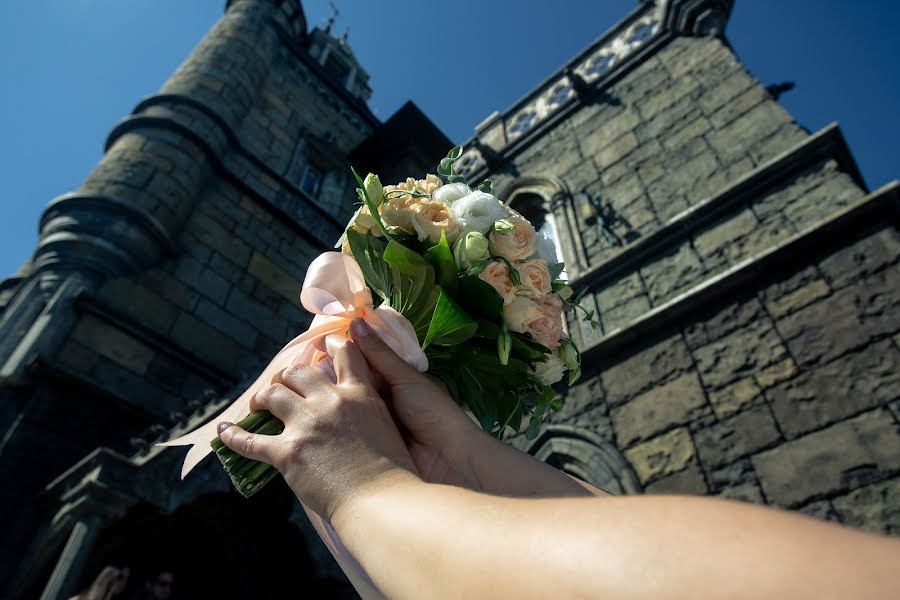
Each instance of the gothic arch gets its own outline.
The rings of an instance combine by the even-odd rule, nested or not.
[[[516,204],[538,196],[542,201],[542,208],[552,218],[562,256],[560,257],[566,264],[570,278],[587,268],[587,258],[577,228],[571,192],[565,182],[555,177],[519,177],[498,190],[498,196],[512,208],[516,208]]]
[[[555,425],[547,428],[532,444],[528,452],[543,461],[585,481],[596,487],[615,495],[636,494],[643,493],[640,484],[629,463],[615,446],[590,433],[571,426]]]

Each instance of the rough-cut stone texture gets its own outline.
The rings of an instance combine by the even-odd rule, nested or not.
[[[625,451],[625,455],[631,464],[642,483],[648,482],[680,471],[693,461],[695,453],[690,434],[687,428],[681,427],[659,436]]]
[[[706,406],[706,399],[699,381],[694,373],[688,373],[653,389],[612,410],[611,415],[619,446],[625,448],[637,441],[647,439],[657,433],[672,426],[682,424],[696,417],[697,413]]]
[[[699,430],[694,437],[701,463],[708,468],[714,468],[772,445],[780,440],[780,434],[767,407],[759,406],[751,408],[707,428]]]
[[[900,469],[900,440],[896,422],[886,410],[878,409],[841,422],[753,456],[753,464],[760,478],[764,492],[769,500],[784,507],[798,505],[813,498],[877,481]]]
[[[835,498],[832,502],[835,510],[843,522],[849,525],[875,532],[895,535],[900,534],[900,479],[896,478],[891,480],[878,483],[857,489],[843,496]]]

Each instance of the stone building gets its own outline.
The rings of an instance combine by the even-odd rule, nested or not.
[[[603,326],[594,332],[573,319],[567,326],[584,353],[584,377],[533,443],[511,435],[510,442],[569,472],[614,492],[707,494],[780,506],[876,531],[900,531],[900,238],[897,231],[900,185],[868,191],[836,124],[812,134],[799,126],[743,67],[723,36],[732,0],[646,1],[515,105],[478,125],[458,164],[473,181],[491,177],[498,194],[555,236],[574,285],[591,289],[586,299]],[[369,78],[345,41],[327,27],[309,30],[299,0],[231,0],[222,19],[158,93],[144,100],[109,134],[106,155],[78,190],[52,201],[41,218],[41,238],[30,263],[0,285],[0,477],[7,482],[0,497],[0,588],[10,597],[68,598],[107,564],[130,564],[135,579],[170,570],[184,597],[251,597],[249,585],[262,586],[256,598],[282,593],[352,594],[308,528],[289,490],[278,482],[248,501],[237,497],[215,461],[208,460],[182,483],[177,475],[182,453],[152,446],[213,417],[280,346],[310,322],[296,301],[306,264],[338,238],[353,198],[348,162],[381,173],[385,182],[428,171],[451,143],[412,103],[382,124],[368,110]],[[280,564],[291,580],[253,574]],[[247,542],[230,554],[222,542],[239,535]]]

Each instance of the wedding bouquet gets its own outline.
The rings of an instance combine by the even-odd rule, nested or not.
[[[278,434],[284,425],[268,412],[249,413],[250,397],[283,369],[294,364],[310,364],[331,371],[330,356],[315,341],[331,335],[346,336],[350,319],[363,318],[406,362],[441,379],[459,404],[470,410],[483,429],[499,437],[508,429],[518,432],[527,418],[526,437],[535,438],[548,411],[559,411],[564,403],[552,387],[568,372],[569,385],[580,376],[580,357],[576,347],[564,333],[563,310],[578,308],[579,298],[561,277],[565,266],[557,260],[554,242],[492,193],[490,180],[472,189],[452,167],[461,150],[457,146],[441,161],[436,174],[383,187],[377,175],[369,174],[364,180],[354,171],[360,205],[336,246],[342,251],[321,254],[310,266],[301,293],[302,306],[316,315],[309,330],[292,341],[278,354],[256,382],[231,407],[211,423],[166,445],[194,445],[185,460],[182,477],[213,449],[240,493],[248,497],[260,489],[277,473],[272,466],[244,458],[224,446],[215,434],[215,422],[229,420],[254,433]],[[590,311],[583,318],[596,326]]]

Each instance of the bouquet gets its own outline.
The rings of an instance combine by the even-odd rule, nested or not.
[[[441,379],[459,404],[469,410],[484,430],[498,437],[508,430],[518,432],[527,418],[526,436],[534,439],[547,412],[561,410],[563,401],[552,387],[567,373],[570,385],[580,376],[580,355],[563,330],[563,310],[578,308],[579,298],[561,277],[565,266],[557,260],[554,241],[534,229],[527,219],[492,195],[491,181],[484,181],[473,190],[452,166],[462,149],[456,147],[441,161],[436,174],[385,187],[371,172],[364,180],[357,174],[359,207],[336,246],[342,251],[321,254],[310,266],[300,295],[303,306],[316,315],[309,330],[288,343],[251,387],[215,421],[166,445],[194,445],[185,461],[182,476],[213,449],[239,492],[246,497],[256,493],[278,472],[272,466],[245,458],[225,447],[215,434],[215,422],[230,419],[251,433],[278,434],[284,425],[268,411],[249,413],[249,398],[284,368],[293,364],[316,364],[328,371],[331,358],[313,341],[329,335],[345,335],[351,318],[362,317],[407,362]],[[596,326],[592,313],[584,310],[585,320]]]

